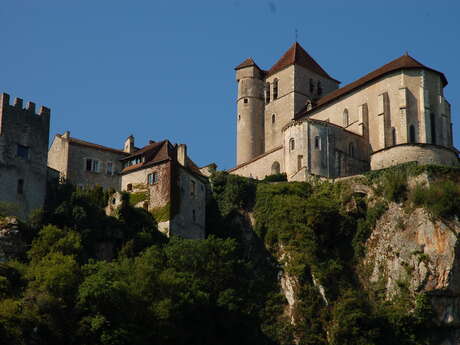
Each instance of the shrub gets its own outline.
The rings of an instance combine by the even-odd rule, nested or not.
[[[460,217],[460,188],[457,184],[450,180],[443,180],[431,184],[428,188],[417,185],[410,194],[410,199],[414,205],[423,207],[435,218],[451,219],[455,217]]]

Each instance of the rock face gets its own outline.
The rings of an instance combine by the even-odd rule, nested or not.
[[[460,258],[459,245],[460,221],[447,222],[439,220],[433,221],[425,210],[420,208],[406,212],[399,204],[391,203],[388,210],[379,220],[366,244],[367,252],[363,262],[366,271],[369,275],[368,282],[378,289],[385,289],[388,299],[397,294],[401,286],[407,287],[411,293],[427,292],[431,295],[431,299],[438,323],[451,329],[450,334],[438,344],[460,344],[459,336],[460,332]]]
[[[13,258],[17,258],[20,254],[24,252],[25,248],[25,244],[22,240],[20,234],[20,224],[17,218],[13,217],[6,217],[4,218],[0,218],[0,262],[3,262]]]

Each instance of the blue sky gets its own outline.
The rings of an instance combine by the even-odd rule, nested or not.
[[[371,1],[219,0],[193,1],[133,0],[129,1],[107,0],[39,0],[4,0],[0,9],[0,26],[2,35],[0,91],[48,106],[52,109],[51,137],[68,129],[74,137],[121,149],[125,137],[133,133],[138,146],[145,145],[149,139],[160,140],[165,138],[188,145],[191,157],[200,165],[216,162],[222,170],[235,165],[236,85],[233,68],[250,55],[263,68],[269,68],[294,41],[297,27],[299,42],[328,73],[345,85],[408,51],[411,55],[424,64],[445,73],[449,82],[445,93],[452,106],[456,147],[460,146],[460,121],[457,116],[460,105],[460,1]]]

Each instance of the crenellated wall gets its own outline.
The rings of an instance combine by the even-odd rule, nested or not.
[[[21,218],[25,218],[35,209],[42,207],[45,199],[47,176],[47,158],[50,116],[50,110],[46,107],[42,106],[37,114],[34,102],[28,102],[26,107],[23,107],[23,100],[17,97],[12,105],[8,94],[3,93],[0,98],[0,201],[15,205],[16,212]]]

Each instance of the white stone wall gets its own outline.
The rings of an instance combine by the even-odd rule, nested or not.
[[[281,173],[285,172],[284,164],[283,149],[281,146],[280,148],[273,151],[265,154],[261,156],[253,161],[230,170],[229,169],[229,173],[246,177],[249,177],[257,179],[263,179],[267,176],[272,174],[272,167],[275,162],[278,162],[280,165],[280,171]]]
[[[455,152],[447,148],[428,144],[418,144],[414,145],[404,144],[389,148],[376,152],[371,155],[371,170],[377,170],[400,164],[414,161],[421,165],[430,164],[456,166],[459,164],[457,156]]]

